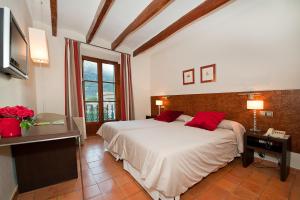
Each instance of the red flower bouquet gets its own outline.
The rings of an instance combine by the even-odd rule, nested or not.
[[[28,129],[33,125],[34,121],[33,122],[34,111],[23,106],[15,106],[13,107],[6,107],[0,108],[0,135],[3,137],[11,137],[20,136],[21,134],[21,128]]]

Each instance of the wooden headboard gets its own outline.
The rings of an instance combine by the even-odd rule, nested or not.
[[[155,100],[163,100],[164,104],[164,109],[183,111],[186,114],[194,116],[199,111],[221,111],[227,113],[227,119],[233,120],[239,122],[245,126],[245,128],[250,129],[253,125],[253,111],[247,109],[246,107],[247,95],[238,95],[245,92],[234,92],[230,93],[197,94],[181,95],[153,96],[151,98],[151,114],[156,116],[158,112],[158,108],[155,104]],[[273,111],[273,118],[262,116],[257,112],[257,118],[258,128],[265,132],[270,127],[280,130],[285,130],[288,134],[292,136],[292,151],[295,152],[300,153],[300,90],[285,90],[263,91],[257,91],[261,94],[255,98],[264,100],[264,110],[269,111]]]

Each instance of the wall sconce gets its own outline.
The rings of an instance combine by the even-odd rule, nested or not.
[[[159,110],[158,114],[160,114],[160,110],[162,105],[163,105],[163,101],[161,100],[156,100],[155,104],[158,106],[158,110]]]
[[[49,62],[48,49],[47,45],[46,34],[44,30],[42,30],[34,28],[29,28],[29,36],[30,50],[30,54],[33,62],[43,64],[48,64]]]

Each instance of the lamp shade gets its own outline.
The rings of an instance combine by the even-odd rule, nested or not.
[[[159,106],[163,105],[163,101],[161,100],[156,100],[156,105]]]
[[[29,28],[29,40],[31,59],[32,57],[33,62],[37,63],[41,63],[48,64],[49,61],[47,44],[46,35],[45,31],[43,30],[33,28]]]
[[[257,110],[265,108],[264,107],[264,102],[261,100],[247,100],[247,109]]]

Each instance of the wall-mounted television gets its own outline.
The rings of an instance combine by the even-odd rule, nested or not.
[[[9,74],[16,78],[24,79],[28,79],[28,44],[23,33],[17,23],[10,9],[6,7],[2,7],[4,8],[0,8],[0,71],[4,73]]]

